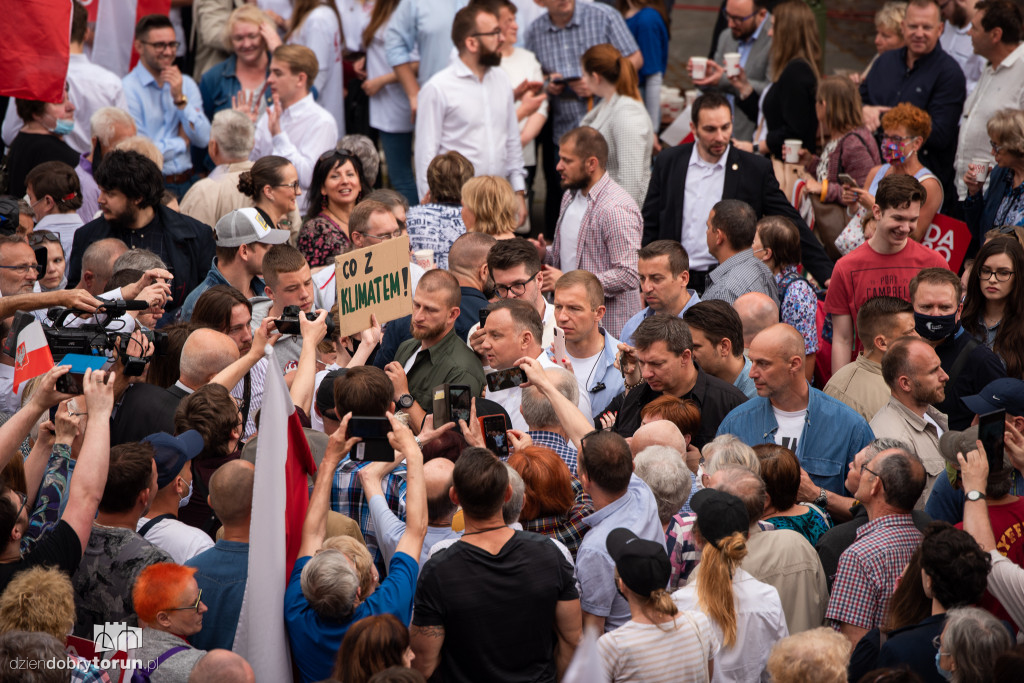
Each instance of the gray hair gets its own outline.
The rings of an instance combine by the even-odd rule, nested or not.
[[[347,620],[354,611],[360,579],[345,554],[338,550],[324,549],[317,553],[303,568],[300,577],[300,586],[303,594],[313,609],[321,618],[339,621]]]
[[[504,464],[508,473],[509,483],[512,489],[511,499],[503,504],[502,509],[503,520],[507,526],[518,522],[525,502],[525,485],[524,481],[517,471],[505,462]]]
[[[766,484],[760,476],[741,466],[730,465],[719,469],[722,474],[715,488],[720,491],[731,494],[742,500],[747,511],[749,524],[753,525],[760,520],[767,502],[767,495]]]
[[[376,147],[372,140],[364,135],[354,134],[344,135],[337,144],[337,149],[348,153],[358,158],[362,165],[367,182],[372,186],[376,182],[380,166],[380,157]]]
[[[116,259],[113,265],[113,273],[115,274],[120,271],[130,269],[138,270],[144,272],[154,268],[167,269],[166,265],[160,257],[152,251],[145,249],[129,249]]]
[[[135,122],[129,113],[117,107],[102,107],[94,112],[90,118],[90,131],[92,136],[96,137],[104,149],[108,149],[113,139],[118,125],[124,125],[136,128]]]
[[[66,668],[39,666],[27,666],[28,661],[39,662],[43,660],[68,661],[68,657],[61,642],[52,635],[40,632],[10,631],[0,636],[0,679],[7,681],[17,680],[21,683],[63,683],[68,681],[70,665]]]
[[[224,109],[214,115],[210,130],[210,138],[216,141],[219,149],[230,161],[242,161],[247,160],[254,146],[255,132],[255,127],[248,116],[239,111],[231,109]]]
[[[657,502],[659,519],[664,526],[677,514],[688,499],[692,486],[692,480],[688,469],[683,462],[683,455],[673,448],[666,446],[649,446],[640,452],[634,459],[634,473],[646,483],[653,493]]]
[[[705,445],[702,451],[704,472],[710,476],[718,470],[728,466],[737,466],[748,470],[756,475],[760,476],[760,463],[753,449],[733,434],[721,434]]]
[[[868,464],[880,453],[887,450],[897,449],[909,452],[914,452],[909,445],[899,439],[888,437],[881,437],[873,440],[865,447],[864,464]]]
[[[959,683],[990,680],[992,675],[992,667],[998,656],[1012,647],[1013,643],[1007,630],[1003,624],[987,611],[976,607],[962,607],[949,610],[946,615],[945,626],[942,636],[942,647],[957,664],[952,680]]]
[[[521,413],[530,430],[556,425],[560,422],[549,400],[536,387],[530,386],[523,390],[521,397]],[[563,368],[549,368],[544,370],[554,376],[553,382],[557,391],[574,404],[578,404],[579,392],[579,385],[574,375]]]

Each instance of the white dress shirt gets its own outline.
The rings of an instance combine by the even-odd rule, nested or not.
[[[74,115],[75,126],[73,131],[63,137],[64,142],[80,153],[87,153],[91,147],[90,117],[100,108],[110,106],[127,110],[127,103],[124,94],[121,79],[112,72],[91,62],[84,54],[71,54],[69,58],[67,77],[70,100],[76,109]],[[13,100],[7,110],[3,123],[2,136],[5,143],[9,146],[23,125],[23,120],[18,116]]]
[[[427,191],[427,168],[433,157],[451,150],[458,151],[474,164],[475,175],[493,175],[506,178],[517,192],[525,189],[525,172],[511,81],[501,68],[489,68],[481,81],[461,59],[454,59],[450,65],[433,76],[423,87],[419,94],[415,136],[415,156],[417,188],[421,198]]]
[[[524,48],[516,47],[511,56],[503,57],[501,67],[509,77],[513,89],[525,80],[536,82],[544,82],[544,76],[539,62],[534,54]],[[523,147],[524,166],[535,166],[537,162],[534,141],[532,140]],[[536,113],[541,114],[546,118],[548,115],[549,105],[546,99]],[[519,121],[519,129],[521,133],[532,116],[528,116]],[[520,36],[525,32],[525,27],[520,23]]]
[[[526,432],[529,428],[520,410],[522,399],[522,390],[519,386],[494,392],[485,389],[484,397],[501,405],[509,415],[513,429]],[[591,416],[591,410],[589,393],[581,380],[577,377],[578,390],[579,394],[577,404],[580,411],[586,416]],[[536,360],[545,368],[556,368],[563,367],[550,360],[546,351],[542,351]]]
[[[301,45],[310,48],[316,55],[319,67],[318,74],[313,84],[318,92],[317,103],[325,109],[334,117],[339,138],[345,135],[344,97],[343,88],[343,72],[341,46],[341,32],[337,17],[331,9],[325,5],[320,5],[308,14],[299,29],[289,40],[289,44]]]
[[[952,56],[959,65],[964,73],[966,80],[966,91],[969,96],[975,88],[987,63],[985,59],[974,52],[973,45],[969,34],[971,23],[966,24],[962,29],[954,26],[947,20],[940,38],[940,44],[945,52]]]
[[[989,119],[999,110],[1005,108],[1024,109],[1024,43],[1011,52],[994,70],[990,63],[986,65],[977,86],[966,99],[959,129],[959,135],[955,159],[955,180],[958,196],[962,200],[966,198],[966,186],[962,178],[974,158],[984,158],[993,163],[987,124]]]
[[[314,167],[321,154],[336,147],[339,136],[336,122],[333,116],[313,100],[312,93],[283,110],[280,117],[281,133],[271,137],[265,111],[260,117],[256,125],[255,144],[249,159],[255,160],[271,154],[285,157],[295,166],[303,193],[309,187]]]
[[[705,270],[718,265],[717,261],[710,253],[706,242],[707,219],[714,205],[721,200],[724,187],[725,171],[725,162],[728,157],[729,146],[716,163],[711,164],[700,157],[697,144],[694,143],[685,182],[685,193],[682,222],[681,241],[689,256],[691,268],[698,270]]]

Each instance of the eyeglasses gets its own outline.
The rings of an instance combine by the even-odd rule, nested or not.
[[[984,266],[979,269],[979,276],[981,281],[988,281],[994,278],[996,282],[1007,282],[1014,273],[1013,271],[1006,269],[992,269]]]
[[[524,282],[517,282],[507,286],[499,284],[495,284],[495,291],[500,299],[506,299],[510,293],[516,297],[520,297],[525,293],[527,285],[537,277],[537,273],[536,273]]]
[[[392,233],[386,233],[382,235],[378,235],[362,232],[363,236],[367,238],[382,241],[400,238],[403,234],[403,230],[400,228]]]
[[[49,231],[39,231],[28,234],[28,242],[30,246],[35,247],[40,246],[45,241],[60,242],[60,236],[56,233]]]
[[[882,137],[882,144],[892,144],[901,145],[905,143],[908,143],[918,138],[920,136],[910,136],[906,137],[898,136],[891,136],[887,135]]]
[[[21,500],[21,504],[19,508],[15,517],[15,523],[19,519],[22,512],[26,508],[27,504],[27,495],[24,493],[19,491],[15,491]]]
[[[500,27],[488,32],[478,32],[469,35],[472,37],[496,37],[500,36],[501,32]]]
[[[1004,148],[1002,145],[1000,145],[994,141],[990,140],[990,145],[991,149],[994,154],[1002,152]]]
[[[759,10],[756,10],[750,14],[741,17],[733,15],[727,12],[724,7],[721,12],[724,19],[726,19],[727,23],[742,23],[752,18],[758,14]]]
[[[290,184],[276,184],[272,187],[279,187],[290,188],[296,193],[298,193],[300,189],[300,182],[296,181]]]
[[[595,435],[601,433],[604,429],[595,429],[581,437],[580,442],[581,447],[581,451],[585,451],[586,447],[586,440]]]
[[[163,611],[184,611],[193,610],[198,614],[201,603],[202,589],[200,589],[195,604],[183,607],[179,607],[169,608]]]
[[[877,478],[878,478],[884,489],[884,481],[880,479],[878,473],[873,471],[865,464],[860,466],[861,475],[866,471],[872,474]]]
[[[9,266],[5,265],[0,265],[0,269],[11,270],[21,274],[26,274],[31,271],[35,271],[37,274],[43,271],[43,267],[38,264],[34,263],[35,264],[13,265]]]
[[[934,648],[938,651],[940,655],[950,656],[950,653],[942,650],[941,635],[937,635],[931,641]]]
[[[176,51],[180,44],[178,41],[162,42],[154,42],[140,41],[142,44],[147,45],[153,48],[158,52],[163,52],[169,49]]]

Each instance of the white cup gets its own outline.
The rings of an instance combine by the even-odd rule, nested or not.
[[[708,59],[705,57],[691,57],[690,60],[692,72],[692,79],[697,80],[704,79],[706,76]]]
[[[990,160],[985,158],[976,158],[971,160],[971,164],[970,164],[975,172],[975,178],[977,183],[984,183],[986,180],[988,175],[990,164]]]
[[[785,163],[790,163],[792,164],[799,163],[799,151],[802,146],[802,140],[798,139],[785,139],[783,146],[783,154]]]
[[[685,102],[686,106],[692,106],[701,93],[699,89],[689,89],[685,91]]]
[[[418,249],[413,252],[413,258],[418,265],[427,270],[435,268],[434,259],[434,250],[430,249]]]
[[[740,72],[740,60],[741,56],[739,52],[724,53],[724,65],[726,76],[738,76]]]

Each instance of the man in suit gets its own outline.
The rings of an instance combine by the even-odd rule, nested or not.
[[[764,215],[783,215],[800,229],[803,263],[819,283],[825,284],[831,276],[833,265],[820,243],[780,189],[770,161],[764,157],[737,150],[732,145],[732,111],[727,99],[720,93],[710,92],[699,97],[693,105],[691,127],[696,142],[664,150],[656,159],[647,196],[642,211],[644,221],[643,246],[659,239],[671,239],[682,243],[690,257],[690,285],[699,292],[703,292],[708,271],[719,265],[706,243],[706,222],[713,206],[722,199],[739,199],[750,205],[759,218]]]

